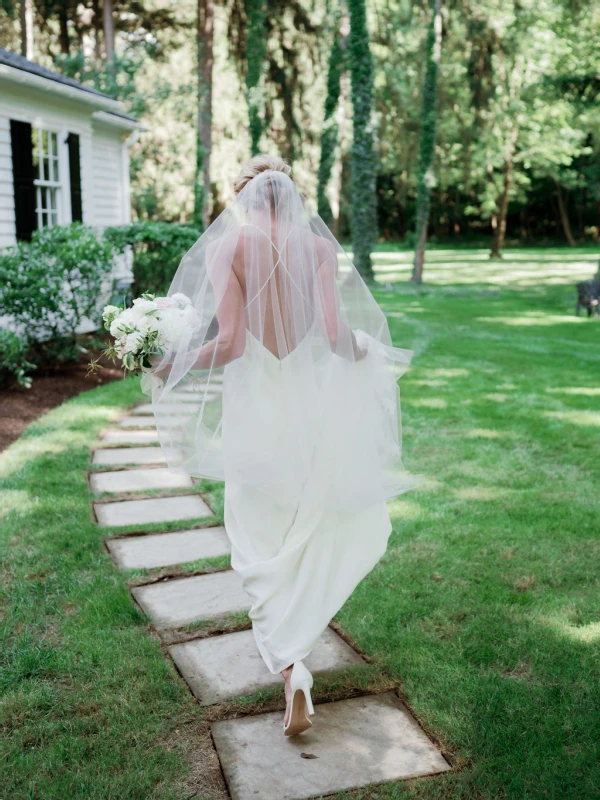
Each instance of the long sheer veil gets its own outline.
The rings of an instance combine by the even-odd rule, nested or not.
[[[327,477],[322,503],[333,508],[358,508],[390,498],[410,488],[414,482],[402,466],[400,408],[397,380],[410,364],[411,351],[393,347],[386,318],[347,255],[286,174],[268,169],[252,179],[183,257],[168,294],[185,296],[196,311],[195,324],[188,327],[143,380],[143,388],[151,396],[160,440],[171,468],[182,469],[193,476],[256,485],[273,497],[292,501],[299,498],[316,462]]]

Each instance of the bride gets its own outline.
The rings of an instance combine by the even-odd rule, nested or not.
[[[287,702],[283,730],[288,737],[308,729],[314,710],[311,699],[312,676],[303,663],[335,613],[385,552],[391,526],[386,501],[414,485],[402,466],[398,380],[409,364],[411,352],[392,347],[387,320],[347,256],[295,186],[289,166],[280,158],[259,154],[244,165],[235,184],[236,198],[183,258],[168,293],[186,295],[203,321],[157,361],[145,384],[152,398],[160,440],[171,468],[185,469],[192,476],[225,481],[225,525],[232,547],[232,566],[239,574],[251,603],[250,616],[257,647],[269,671],[283,675]],[[178,414],[169,413],[177,400]]]

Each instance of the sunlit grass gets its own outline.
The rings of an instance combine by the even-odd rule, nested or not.
[[[585,800],[598,796],[600,723],[600,499],[599,324],[573,315],[575,281],[593,274],[599,253],[579,248],[507,251],[502,262],[489,262],[486,250],[431,249],[421,289],[402,281],[375,293],[388,316],[395,345],[416,350],[413,365],[402,381],[404,460],[411,471],[425,476],[420,488],[389,503],[394,528],[387,553],[337,616],[348,633],[401,689],[410,706],[455,762],[455,773],[375,788],[367,793],[382,800]],[[86,471],[99,431],[140,396],[136,381],[122,381],[87,392],[38,420],[0,458],[0,531],[2,623],[0,753],[4,766],[0,797],[18,800],[180,800],[191,795],[179,787],[190,771],[202,777],[204,767],[184,757],[180,734],[204,716],[163,653],[131,599],[124,578],[146,577],[146,571],[117,572],[102,544],[106,532],[92,522]],[[381,247],[375,258],[381,283],[410,273],[413,253]],[[203,483],[219,523],[223,512],[222,484]],[[188,563],[186,570],[226,564],[226,559]],[[210,789],[195,796],[212,800]]]

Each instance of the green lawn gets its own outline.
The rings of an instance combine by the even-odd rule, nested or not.
[[[502,262],[490,262],[483,250],[433,249],[429,254],[422,290],[406,284],[412,254],[383,246],[375,257],[380,281],[392,281],[394,290],[377,292],[398,345],[416,350],[412,368],[401,381],[406,465],[428,477],[423,487],[390,504],[395,527],[387,554],[339,614],[338,621],[375,663],[335,679],[316,681],[316,700],[394,685],[454,764],[453,773],[381,787],[343,797],[494,800],[541,798],[584,800],[600,797],[600,321],[574,317],[574,282],[594,274],[599,253],[588,249],[525,249],[510,251]],[[188,797],[222,800],[223,788],[207,734],[211,717],[281,706],[279,693],[270,690],[207,713],[196,705],[129,596],[126,581],[140,576],[118,574],[103,548],[103,533],[92,523],[85,472],[98,431],[123,407],[139,399],[137,381],[123,381],[86,392],[37,421],[0,457],[2,585],[1,759],[1,800],[163,800]],[[221,486],[205,483],[218,513],[222,510]]]

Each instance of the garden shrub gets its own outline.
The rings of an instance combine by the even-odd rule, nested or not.
[[[126,226],[118,226],[107,228],[104,234],[106,239],[112,243],[119,252],[123,252],[128,245],[133,249],[134,284],[132,288],[134,297],[146,292],[157,294],[165,294],[182,257],[192,246],[201,234],[201,230],[192,226],[165,222],[145,221],[136,222]]]
[[[15,382],[25,388],[30,388],[32,382],[30,374],[35,368],[34,364],[27,360],[28,345],[26,340],[9,330],[0,329],[0,387],[6,387]]]
[[[77,360],[79,353],[76,341],[77,331],[85,320],[99,326],[101,311],[100,303],[113,267],[115,252],[112,243],[97,237],[91,228],[75,223],[68,226],[56,226],[34,232],[31,243],[22,242],[0,254],[0,315],[10,318],[12,327],[31,349],[31,358],[38,365],[47,366],[69,360]]]

